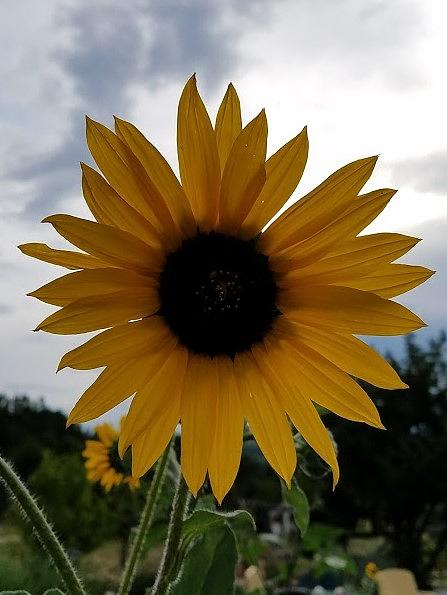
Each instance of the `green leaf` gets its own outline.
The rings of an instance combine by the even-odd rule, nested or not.
[[[257,535],[255,523],[253,518],[247,511],[239,510],[232,512],[221,512],[206,510],[197,510],[183,523],[182,534],[182,550],[184,552],[193,540],[209,531],[224,527],[228,527],[233,531],[237,546],[239,556],[250,564],[256,563],[264,548]]]
[[[282,496],[284,502],[292,508],[294,520],[296,525],[299,530],[302,537],[306,534],[309,524],[310,512],[309,503],[306,495],[303,490],[299,486],[297,482],[293,477],[290,491],[285,484],[281,482]]]
[[[5,591],[0,591],[0,595],[31,595],[28,591],[22,590],[9,590]]]
[[[182,567],[179,577],[171,587],[169,591],[171,595],[182,595],[189,593],[196,595],[231,595],[234,591],[234,584],[235,568],[238,557],[234,533],[222,519],[221,522],[211,526],[208,522],[204,535],[190,549]]]
[[[56,588],[50,588],[43,593],[43,595],[65,595],[60,589]]]

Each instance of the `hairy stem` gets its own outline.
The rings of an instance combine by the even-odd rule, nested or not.
[[[172,573],[176,565],[176,561],[180,543],[182,526],[185,514],[189,504],[190,494],[184,478],[180,475],[178,484],[172,507],[167,537],[162,558],[156,580],[152,590],[151,595],[165,595],[168,591],[169,585],[173,578]]]
[[[27,488],[14,471],[10,464],[0,456],[0,479],[4,484],[10,496],[18,505],[23,515],[32,525],[38,538],[47,552],[53,562],[63,581],[69,595],[87,595],[73,565],[62,545],[59,541],[44,514]]]
[[[167,463],[169,459],[171,448],[170,442],[156,465],[155,473],[149,488],[137,531],[131,546],[130,552],[126,561],[125,568],[117,595],[128,595],[134,581],[138,565],[141,559],[145,537],[153,521],[161,490],[165,479]]]

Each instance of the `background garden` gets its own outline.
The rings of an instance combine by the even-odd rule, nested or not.
[[[338,446],[342,480],[333,493],[328,472],[321,460],[296,436],[299,461],[294,492],[284,490],[248,435],[245,442],[243,460],[236,483],[222,504],[222,509],[246,508],[256,519],[258,537],[242,523],[237,527],[239,556],[237,574],[242,589],[244,569],[256,564],[267,593],[300,593],[319,585],[330,591],[341,585],[355,593],[373,593],[374,581],[365,574],[365,566],[372,561],[381,569],[394,566],[411,569],[420,587],[440,589],[447,586],[447,470],[445,463],[447,448],[447,383],[446,336],[442,334],[424,345],[408,338],[402,355],[391,362],[411,388],[405,391],[387,391],[366,387],[379,409],[387,431],[382,432],[326,414],[325,420]],[[91,592],[101,594],[116,589],[132,527],[136,524],[151,474],[146,475],[140,490],[130,491],[127,485],[117,486],[107,493],[99,485],[88,481],[81,453],[90,434],[78,427],[65,428],[65,415],[47,408],[44,401],[34,402],[23,396],[0,397],[0,452],[12,461],[20,475],[25,478],[79,566]],[[30,530],[2,490],[0,494],[0,585],[2,589],[26,588],[36,595],[59,583],[40,546],[29,538]],[[146,556],[132,593],[143,594],[156,569],[166,531],[173,484],[167,481],[154,525],[146,544]],[[202,564],[203,571],[213,576],[213,584],[217,584],[225,552],[225,543],[209,541],[209,562]],[[195,503],[196,509],[214,509],[215,502],[205,487]],[[310,510],[310,524],[306,514],[306,499]]]

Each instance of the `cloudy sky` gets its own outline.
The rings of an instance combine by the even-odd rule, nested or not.
[[[84,115],[111,124],[113,113],[136,123],[175,165],[175,119],[178,98],[185,80],[196,71],[201,92],[213,115],[229,80],[237,86],[246,122],[265,106],[269,120],[269,151],[273,151],[308,124],[310,140],[310,153],[307,169],[293,201],[341,165],[362,156],[380,154],[381,158],[368,188],[397,187],[400,192],[371,230],[399,231],[424,238],[406,262],[426,265],[439,271],[427,284],[400,299],[415,309],[430,326],[419,333],[422,340],[446,325],[447,181],[447,73],[445,68],[447,3],[443,0],[155,0],[19,0],[3,0],[0,5],[0,216],[0,315],[2,338],[0,346],[0,392],[45,395],[48,404],[68,410],[93,376],[68,370],[54,375],[61,354],[80,340],[30,332],[49,312],[49,307],[24,295],[58,275],[61,269],[22,257],[15,245],[30,241],[43,241],[62,248],[63,244],[52,230],[38,222],[46,215],[58,212],[86,215],[80,195],[79,160],[90,162],[84,143]],[[382,349],[388,344],[381,340],[372,342]],[[388,342],[397,350],[401,340]]]

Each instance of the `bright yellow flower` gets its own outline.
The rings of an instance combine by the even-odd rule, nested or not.
[[[119,433],[109,423],[104,423],[95,427],[95,430],[98,440],[86,440],[86,447],[82,453],[86,459],[85,466],[87,470],[87,478],[93,482],[100,482],[107,492],[113,487],[126,482],[132,490],[139,487],[139,479],[131,476],[129,471],[126,470],[125,466],[118,456],[118,447]]]
[[[378,569],[377,565],[373,562],[368,562],[365,566],[365,573],[370,579],[374,579],[378,571]]]
[[[244,418],[248,423],[263,453],[277,473],[289,484],[297,462],[290,423],[331,467],[335,483],[340,476],[333,444],[312,403],[316,403],[346,418],[382,428],[377,409],[352,376],[390,390],[407,387],[386,361],[354,335],[402,335],[425,325],[406,308],[389,299],[424,282],[433,272],[418,266],[391,264],[419,241],[394,232],[357,236],[385,208],[395,190],[383,189],[358,195],[374,169],[376,157],[361,159],[341,168],[262,231],[295,190],[305,167],[308,145],[306,128],[266,160],[267,122],[264,110],[242,129],[239,100],[232,84],[228,87],[213,127],[192,77],[185,86],[179,102],[177,141],[181,184],[162,155],[132,124],[116,118],[115,132],[87,118],[87,143],[103,177],[87,165],[82,165],[84,197],[97,223],[60,213],[46,218],[62,236],[84,252],[56,250],[40,243],[21,246],[23,253],[76,270],[30,294],[43,301],[61,307],[36,328],[55,334],[74,334],[107,329],[63,357],[58,368],[90,369],[106,367],[70,413],[70,424],[94,419],[134,394],[119,442],[120,454],[132,446],[134,476],[141,476],[153,465],[169,441],[180,420],[182,431],[181,469],[192,492],[196,495],[208,473],[214,494],[220,502],[233,483],[240,463]]]

